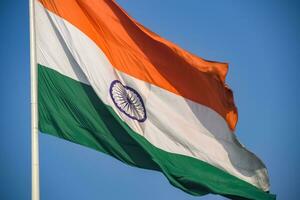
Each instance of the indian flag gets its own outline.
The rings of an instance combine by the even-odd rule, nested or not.
[[[262,161],[240,144],[234,133],[238,117],[231,90],[224,84],[228,67],[226,63],[207,61],[192,54],[147,29],[132,18],[112,0],[35,0],[36,46],[38,69],[38,95],[39,131],[50,134],[94,149],[112,156],[129,165],[163,172],[171,184],[192,195],[203,195],[209,193],[219,194],[230,198],[259,199],[275,199],[274,195],[269,194],[269,182],[266,168]]]

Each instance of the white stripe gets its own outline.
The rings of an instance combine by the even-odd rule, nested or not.
[[[264,190],[268,190],[269,186],[267,173],[264,165],[256,156],[244,148],[237,140],[234,134],[231,133],[225,121],[218,113],[207,107],[196,103],[158,87],[137,79],[119,71],[114,68],[100,48],[88,37],[70,23],[49,11],[43,8],[41,4],[37,2],[36,6],[37,34],[37,57],[38,63],[53,69],[75,80],[91,85],[101,100],[106,104],[112,107],[121,118],[125,122],[136,132],[144,137],[153,145],[163,150],[196,158],[202,160],[250,183]],[[109,89],[110,85],[113,80],[119,80],[138,91],[141,95],[144,101],[148,117],[146,121],[142,123],[131,119],[118,110],[113,103],[109,93]]]

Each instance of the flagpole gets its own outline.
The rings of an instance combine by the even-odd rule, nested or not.
[[[39,189],[39,159],[38,128],[38,94],[38,90],[37,83],[38,85],[37,76],[37,65],[36,61],[35,28],[35,19],[34,15],[35,9],[34,0],[29,0],[30,22],[30,66],[31,88],[31,144],[32,174],[32,200],[39,200],[40,196]]]

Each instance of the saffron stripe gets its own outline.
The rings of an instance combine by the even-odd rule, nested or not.
[[[231,90],[225,84],[225,78],[228,66],[224,63],[206,61],[182,49],[176,45],[162,38],[143,27],[134,20],[113,1],[109,0],[40,0],[44,7],[68,21],[84,33],[99,46],[116,69],[136,78],[157,86],[176,94],[211,108],[221,115],[227,122],[229,127],[234,130],[238,117]]]

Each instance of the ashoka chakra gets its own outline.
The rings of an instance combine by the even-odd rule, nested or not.
[[[111,83],[110,90],[110,94],[113,101],[115,105],[119,110],[132,119],[136,120],[140,122],[144,122],[147,118],[146,114],[146,110],[141,96],[139,95],[137,91],[132,88],[128,86],[123,85],[120,81],[116,80],[115,80]]]

